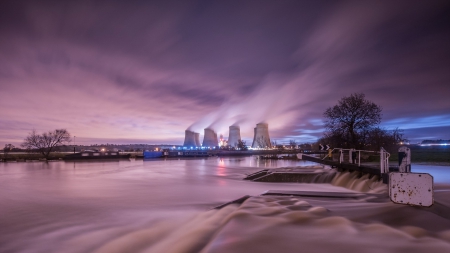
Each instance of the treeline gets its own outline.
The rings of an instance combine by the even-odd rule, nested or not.
[[[392,151],[402,144],[408,141],[404,136],[404,131],[398,128],[392,130],[388,130],[380,127],[382,107],[366,99],[364,94],[360,93],[356,93],[346,97],[341,98],[338,102],[338,104],[327,109],[324,113],[326,131],[324,135],[319,141],[319,143],[327,144],[336,148],[351,148],[377,151],[382,147],[388,151]]]
[[[323,137],[319,139],[318,143],[326,143],[332,147],[349,148],[353,148],[357,149],[378,151],[382,147],[388,151],[392,151],[397,149],[399,145],[405,144],[408,140],[404,137],[403,130],[397,128],[393,130],[389,130],[378,127],[374,127],[357,133],[354,140],[347,135],[343,134],[330,132],[326,133]]]

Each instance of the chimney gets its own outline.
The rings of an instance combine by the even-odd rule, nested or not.
[[[207,128],[203,130],[205,131],[204,132],[203,147],[214,147],[218,146],[218,142],[217,135],[212,129]]]
[[[228,142],[228,146],[235,147],[237,146],[238,140],[242,139],[241,138],[240,133],[240,127],[238,126],[230,126],[229,129],[229,135]]]
[[[272,147],[269,135],[268,126],[268,124],[266,123],[260,123],[256,125],[256,128],[254,128],[254,137],[252,145],[252,148],[270,148]]]
[[[194,132],[189,130],[185,130],[185,138],[183,146],[188,147],[196,147],[195,134]]]
[[[195,145],[198,147],[202,146],[200,144],[200,138],[199,133],[194,133],[195,139]]]

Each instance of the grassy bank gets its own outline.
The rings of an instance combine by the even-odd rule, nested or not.
[[[8,161],[17,161],[44,160],[44,156],[42,154],[36,153],[24,153],[26,152],[14,153],[12,152],[7,155],[5,160],[5,156],[4,153],[0,154],[0,159]],[[60,160],[64,158],[64,156],[68,155],[73,153],[69,152],[51,152],[49,156],[48,160]],[[142,155],[142,152],[120,152],[120,154],[130,154],[131,158],[135,158],[137,154],[138,155]]]
[[[415,147],[411,148],[411,154],[412,162],[441,162],[450,163],[450,147],[444,147],[446,146],[442,147]]]
[[[432,147],[410,146],[411,151],[412,163],[450,163],[450,147],[441,146],[439,147]],[[43,155],[36,153],[9,153],[7,157],[7,161],[11,161],[36,160],[44,159]],[[59,160],[69,153],[54,152],[50,154],[49,160]],[[254,152],[247,151],[249,152],[241,152],[238,154],[247,155],[256,155],[254,154],[263,155],[273,153],[273,151],[264,151]],[[366,162],[379,162],[379,156],[370,156],[363,160]],[[390,161],[398,161],[398,156],[397,152],[391,152]],[[138,154],[142,155],[142,152],[128,152],[122,153],[120,154],[131,154],[132,159]],[[222,152],[222,155],[234,155],[232,151],[228,152]],[[0,154],[0,159],[4,159],[4,154]],[[286,151],[281,152],[276,153],[290,153]],[[338,155],[335,153],[336,159],[338,159]],[[218,151],[217,154],[221,152]]]
[[[414,163],[450,163],[450,147],[431,147],[411,146],[411,161]],[[398,152],[392,152],[389,161],[398,161]],[[379,156],[370,156],[368,160],[370,162],[379,162]]]
[[[1,154],[0,157],[3,161],[5,159],[8,161],[15,161],[20,160],[18,161],[25,160],[37,160],[44,159],[44,157],[42,154],[34,153],[9,153],[6,157],[6,159],[4,154]],[[63,158],[68,153],[60,153],[54,152],[56,153],[51,153],[49,157],[49,160],[58,160]]]

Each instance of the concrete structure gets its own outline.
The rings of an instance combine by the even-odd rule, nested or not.
[[[241,138],[240,133],[240,127],[238,126],[230,126],[229,129],[229,135],[228,142],[228,146],[232,147],[236,147],[238,142]]]
[[[256,125],[256,128],[254,128],[254,137],[252,145],[252,148],[270,148],[272,147],[269,135],[268,126],[268,124],[266,123],[260,123]]]
[[[189,130],[185,130],[185,138],[183,146],[188,147],[197,147],[195,139],[195,132]]]
[[[200,147],[201,146],[199,133],[194,133],[195,135],[195,143],[197,147]]]
[[[204,137],[202,146],[205,147],[214,147],[218,146],[218,141],[217,134],[211,129],[208,128],[204,129]]]

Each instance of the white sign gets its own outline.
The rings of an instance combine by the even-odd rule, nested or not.
[[[404,173],[394,172],[389,174],[389,195],[391,200],[395,203],[411,205],[423,206],[428,207],[432,205],[434,201],[433,196],[433,178],[430,174],[424,173]]]

